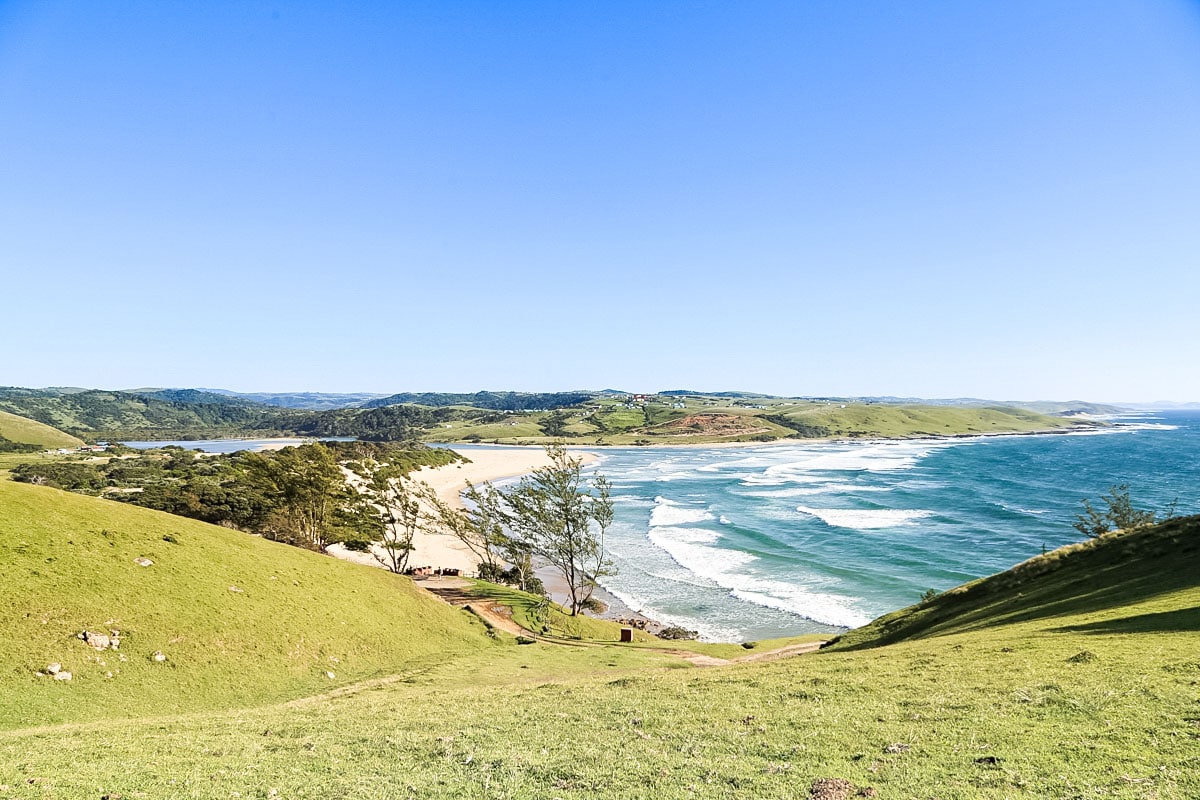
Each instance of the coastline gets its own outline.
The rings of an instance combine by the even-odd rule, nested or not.
[[[466,442],[439,446],[459,453],[472,460],[436,468],[424,467],[409,476],[428,484],[442,501],[463,508],[461,493],[468,481],[474,484],[517,478],[549,464],[543,445],[497,445]],[[739,449],[787,446],[807,446],[963,440],[1118,432],[1118,426],[1080,427],[1019,432],[1014,431],[922,436],[822,439],[779,439],[767,442],[677,443],[643,447],[628,445],[599,446],[607,450],[697,449]],[[457,569],[465,575],[476,574],[479,559],[453,536],[416,532],[410,566]],[[629,606],[602,586],[598,586],[593,595],[606,606],[605,611],[588,616],[629,624],[655,633],[667,625]],[[551,599],[561,605],[569,602],[564,580],[552,567],[542,564],[535,569]],[[368,553],[354,553],[335,546],[329,550],[332,555],[376,567],[382,566]],[[592,451],[582,444],[569,447],[571,455],[590,465],[602,460],[604,450]]]
[[[408,478],[428,484],[443,502],[458,508],[465,507],[461,495],[468,482],[475,484],[521,477],[550,464],[549,458],[543,446],[493,446],[457,449],[451,446],[446,448],[466,457],[471,462],[459,462],[439,467],[424,467],[410,474]],[[409,566],[459,570],[465,575],[475,575],[480,561],[467,547],[452,536],[418,531],[413,536],[413,549],[409,558]],[[370,553],[350,551],[340,545],[330,545],[325,552],[338,558],[369,566],[383,567]],[[582,460],[586,466],[600,459],[592,452],[571,450],[571,455]]]

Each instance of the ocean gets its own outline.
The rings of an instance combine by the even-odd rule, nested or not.
[[[596,468],[613,482],[616,514],[605,544],[619,572],[602,580],[604,588],[631,608],[659,621],[696,630],[706,639],[733,641],[844,629],[916,602],[927,589],[941,590],[1005,569],[1038,553],[1084,538],[1071,526],[1085,498],[1095,501],[1113,485],[1127,484],[1136,507],[1163,510],[1176,500],[1178,514],[1200,513],[1200,412],[1167,412],[1120,418],[1105,432],[928,440],[791,443],[737,448],[603,448]]]

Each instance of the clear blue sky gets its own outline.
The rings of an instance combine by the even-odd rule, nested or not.
[[[0,385],[219,386],[238,390],[749,389],[782,394],[874,394],[1118,400],[1200,399],[1200,4],[1193,2],[894,2],[306,3],[5,2],[0,2]]]

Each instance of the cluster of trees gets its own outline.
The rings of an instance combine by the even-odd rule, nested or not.
[[[781,414],[760,414],[760,418],[789,429],[793,432],[787,438],[803,439],[808,438],[827,438],[834,434],[827,426],[810,424]]]
[[[29,453],[36,452],[43,449],[41,445],[16,442],[8,439],[0,434],[0,453]]]
[[[398,476],[424,465],[438,466],[460,459],[456,453],[443,449],[362,442],[321,442],[269,452],[242,452],[220,455],[205,455],[173,446],[134,457],[113,458],[105,462],[50,461],[20,465],[13,470],[14,479],[92,494],[247,531],[279,541],[318,550],[334,542],[344,542],[351,547],[364,550],[369,542],[383,539],[387,516],[348,480],[343,465],[365,471],[364,463]]]
[[[481,561],[481,576],[505,580],[527,591],[540,589],[534,584],[533,559],[539,557],[563,576],[572,615],[594,606],[593,595],[599,579],[615,571],[604,550],[604,536],[614,517],[610,483],[600,474],[585,479],[581,460],[572,456],[559,444],[547,448],[551,464],[535,471],[510,488],[498,488],[487,482],[478,487],[468,483],[465,495],[469,507],[461,510],[432,497],[430,503],[437,528],[460,539]]]

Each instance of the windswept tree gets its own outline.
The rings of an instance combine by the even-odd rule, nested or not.
[[[575,616],[591,599],[599,578],[615,572],[604,551],[604,536],[613,519],[613,506],[610,496],[610,484],[603,476],[597,475],[587,482],[582,475],[582,460],[570,456],[560,444],[547,447],[551,464],[536,470],[512,488],[497,491],[504,501],[506,521],[513,538],[532,554],[546,560],[561,573],[567,586],[571,613]]]
[[[423,492],[423,498],[430,506],[435,531],[456,537],[476,558],[480,565],[480,575],[493,580],[502,570],[502,562],[506,560],[506,541],[509,537],[504,529],[507,517],[503,508],[503,500],[498,490],[489,482],[477,487],[468,481],[463,496],[469,505],[463,509],[441,500],[431,489]]]
[[[1107,494],[1102,496],[1101,500],[1107,508],[1102,512],[1094,508],[1088,500],[1083,500],[1084,514],[1078,514],[1073,526],[1082,533],[1091,538],[1098,538],[1114,530],[1130,530],[1154,524],[1158,515],[1153,511],[1139,510],[1133,506],[1127,484],[1111,486]],[[1167,516],[1173,516],[1173,511]]]
[[[426,484],[405,479],[399,469],[385,465],[376,465],[370,471],[370,475],[358,488],[378,521],[379,538],[376,546],[369,551],[379,563],[392,572],[402,574],[407,570],[416,534],[424,525],[429,514],[422,504],[422,499],[429,492]]]

